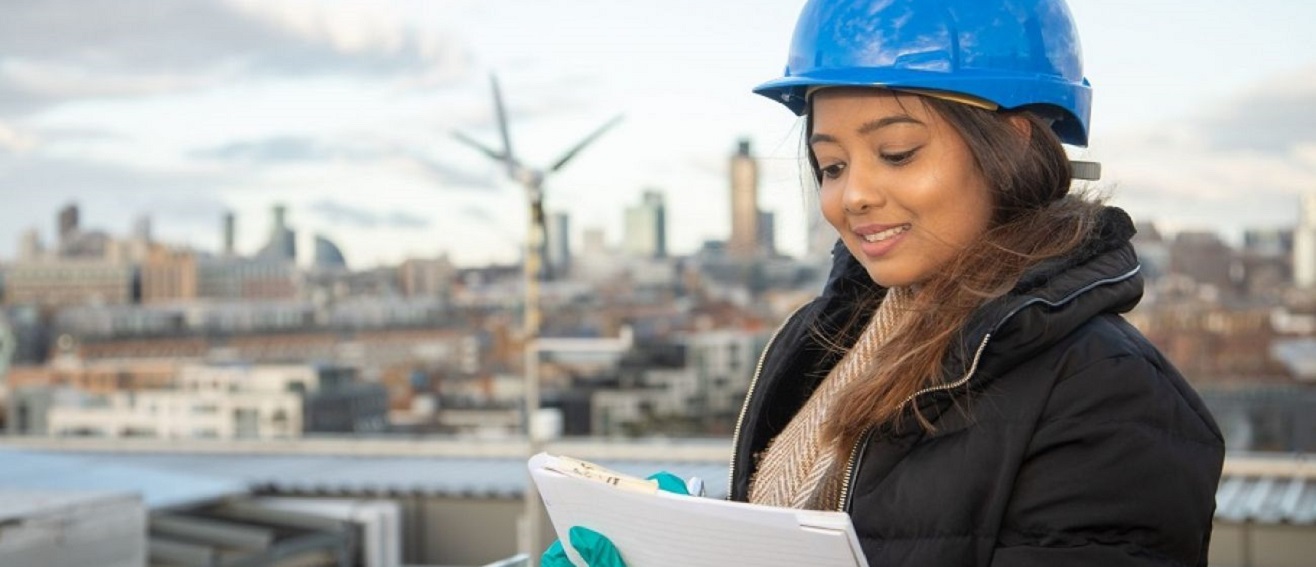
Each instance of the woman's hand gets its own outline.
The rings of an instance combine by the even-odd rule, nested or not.
[[[609,539],[597,532],[581,526],[575,526],[569,529],[569,538],[571,545],[586,562],[587,567],[625,567],[625,564],[616,548]],[[568,557],[560,540],[553,543],[543,554],[540,561],[540,567],[575,567]]]
[[[568,532],[570,544],[586,562],[586,567],[626,567],[619,551],[606,536],[582,526],[572,526]],[[647,480],[656,480],[661,490],[683,495],[690,495],[690,483],[671,473],[664,471],[648,476]],[[571,562],[561,541],[557,540],[541,555],[540,567],[577,567]]]

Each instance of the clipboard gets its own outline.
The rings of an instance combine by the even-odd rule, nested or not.
[[[728,565],[752,565],[766,567],[867,567],[867,563],[847,513],[789,509],[675,494],[658,490],[655,483],[611,471],[583,461],[541,453],[528,460],[530,473],[557,533],[571,559],[584,564],[569,543],[568,529],[580,525],[601,533],[614,543],[629,567],[724,567]]]

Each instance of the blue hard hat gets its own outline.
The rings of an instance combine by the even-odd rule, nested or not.
[[[784,76],[756,87],[753,91],[783,103],[799,116],[807,111],[807,89],[824,86],[870,86],[960,94],[988,101],[1004,109],[1028,109],[1052,120],[1052,128],[1062,142],[1082,146],[1087,145],[1092,91],[1083,75],[1081,48],[1072,17],[1064,0],[809,0],[798,19]]]

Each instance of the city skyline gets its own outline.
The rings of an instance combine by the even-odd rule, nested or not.
[[[111,251],[114,244],[124,245],[139,241],[177,252],[197,253],[202,257],[268,259],[276,256],[302,269],[316,267],[325,255],[337,257],[336,262],[346,262],[338,242],[322,233],[305,231],[289,220],[287,206],[275,201],[259,214],[251,247],[228,249],[227,244],[236,238],[234,226],[252,219],[239,219],[229,210],[215,220],[216,248],[202,248],[153,236],[154,218],[144,215],[131,219],[130,228],[119,231],[84,225],[85,211],[74,201],[51,212],[45,224],[32,226],[17,233],[14,255],[0,254],[0,266],[83,257],[118,258],[118,262],[134,263],[126,257],[120,258]],[[550,227],[550,260],[559,263],[555,269],[562,269],[582,254],[612,254],[614,258],[666,258],[665,193],[650,188],[625,208],[622,233],[607,241],[598,227],[567,228],[573,223],[567,213],[552,213]],[[1170,242],[1180,235],[1192,238],[1208,237],[1235,251],[1260,251],[1284,255],[1303,254],[1301,246],[1294,250],[1271,249],[1281,244],[1276,239],[1287,235],[1291,241],[1312,228],[1300,210],[1296,222],[1265,226],[1242,226],[1237,234],[1207,226],[1188,226],[1169,228],[1151,220],[1134,219],[1140,225],[1150,225],[1153,230],[1148,236],[1157,241]],[[410,261],[452,261],[452,255],[445,250],[431,256],[408,256],[367,266],[343,264],[352,271],[396,267]],[[453,262],[456,267],[476,268],[518,264],[520,257],[504,261]],[[775,255],[781,251],[772,239],[760,233],[762,250],[755,252],[761,258]],[[93,237],[92,243],[106,249],[82,250],[76,240],[85,236]],[[1316,200],[1315,193],[1302,196],[1299,209],[1310,207]],[[759,210],[758,221],[772,223],[773,212]],[[63,236],[71,227],[74,249],[65,250],[67,236]],[[700,249],[671,254],[676,257],[697,255]],[[720,249],[730,245],[730,238],[713,241]],[[564,232],[571,235],[568,245],[555,238]],[[784,255],[799,260],[808,258],[806,253]],[[73,215],[73,225],[66,226],[69,213]],[[1249,242],[1257,238],[1271,238],[1263,242]],[[1144,262],[1156,262],[1157,258],[1144,258]],[[641,236],[648,230],[656,234]],[[271,256],[273,247],[280,251]]]
[[[340,245],[354,269],[449,253],[464,266],[517,260],[525,225],[523,195],[480,155],[450,139],[457,128],[489,143],[497,139],[487,77],[495,71],[503,82],[518,151],[530,164],[548,160],[609,116],[623,112],[627,119],[548,183],[547,209],[570,215],[574,245],[586,229],[603,228],[611,245],[621,242],[625,209],[654,187],[666,193],[670,253],[689,254],[706,239],[726,240],[731,229],[727,160],[741,137],[751,139],[761,166],[760,208],[776,213],[778,247],[789,255],[803,254],[808,206],[798,178],[798,124],[785,110],[748,90],[779,73],[799,1],[700,3],[701,12],[656,2],[609,6],[578,0],[517,4],[506,2],[391,2],[368,7],[335,1],[276,2],[198,0],[174,5],[46,2],[8,7],[0,29],[0,192],[9,204],[0,214],[0,261],[13,260],[22,231],[37,227],[50,243],[54,211],[77,201],[87,227],[125,235],[140,215],[151,215],[156,239],[219,251],[221,216],[230,209],[239,217],[237,250],[253,252],[268,234],[267,207],[283,201],[299,234],[322,234]],[[1095,93],[1092,148],[1076,153],[1106,167],[1101,189],[1137,218],[1175,229],[1211,229],[1235,240],[1244,228],[1295,224],[1299,196],[1316,188],[1316,57],[1293,22],[1316,19],[1316,6],[1275,0],[1242,6],[1164,0],[1118,3],[1072,0]],[[757,25],[736,25],[752,9]],[[109,10],[139,17],[109,18]]]

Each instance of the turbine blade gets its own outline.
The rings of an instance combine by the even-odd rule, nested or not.
[[[511,143],[506,111],[496,75],[491,75],[491,81],[498,124],[503,144],[503,155],[508,167],[508,175],[516,179],[516,164]]]
[[[459,131],[452,131],[452,136],[457,140],[483,153],[492,159],[499,162],[506,161],[506,156],[490,148]]]
[[[549,172],[556,172],[562,168],[582,150],[622,120],[623,116],[618,115],[597,129],[573,147],[548,169]]]

